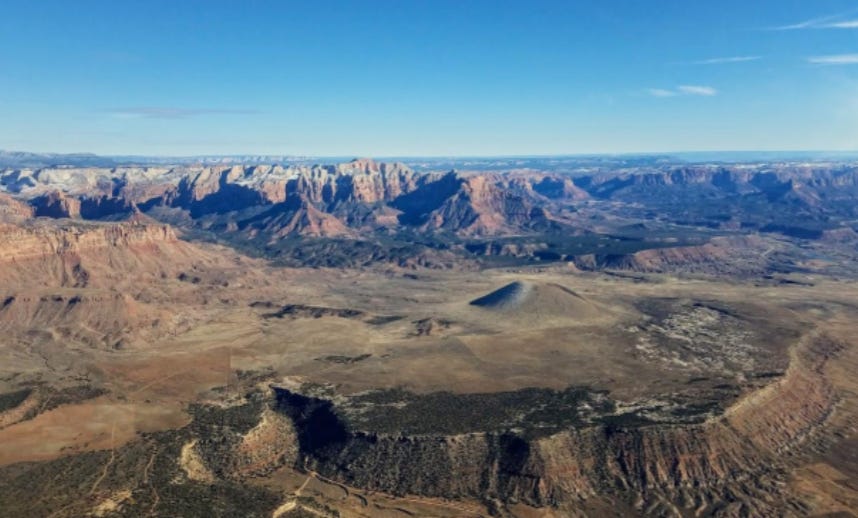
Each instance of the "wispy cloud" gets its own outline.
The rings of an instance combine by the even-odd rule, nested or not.
[[[690,65],[710,65],[725,64],[746,62],[755,61],[762,59],[762,56],[733,56],[729,57],[724,57],[712,58],[703,60],[687,62]]]
[[[833,55],[809,57],[807,61],[812,64],[825,65],[851,65],[858,64],[858,54],[841,54],[839,55]]]
[[[684,94],[691,95],[701,95],[709,97],[716,95],[718,91],[710,86],[690,85],[681,85],[676,89]]]
[[[681,93],[689,95],[706,96],[713,96],[718,93],[716,89],[712,87],[708,86],[694,85],[681,85],[676,89]]]
[[[655,97],[672,97],[677,95],[677,92],[671,90],[656,88],[652,88],[647,90],[649,94]]]
[[[856,10],[852,10],[839,14],[819,17],[803,21],[796,23],[768,28],[771,30],[783,31],[812,29],[858,29],[858,19],[844,19],[854,14]]]
[[[665,98],[668,97],[674,97],[682,95],[689,96],[712,96],[717,95],[718,90],[710,86],[696,85],[681,85],[673,89],[651,88],[646,91],[652,96]]]
[[[770,30],[784,31],[817,28],[836,19],[840,17],[840,15],[833,16],[830,16],[815,18],[792,24],[773,27],[770,27]]]
[[[824,28],[854,29],[858,29],[858,19],[852,19],[850,20],[846,20],[830,23],[824,26]]]
[[[678,92],[688,95],[707,96],[713,96],[718,93],[716,89],[712,87],[708,86],[694,85],[682,85],[676,88]]]
[[[148,106],[142,107],[132,107],[109,110],[110,113],[118,117],[129,118],[148,118],[171,119],[183,119],[206,115],[230,115],[253,114],[258,112],[253,110],[233,109],[186,108],[176,107]]]

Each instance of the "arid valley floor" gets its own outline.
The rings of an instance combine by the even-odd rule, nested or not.
[[[530,517],[595,516],[855,516],[858,503],[858,239],[852,192],[858,185],[858,168],[828,165],[821,181],[802,165],[770,170],[625,171],[582,179],[543,172],[418,174],[399,165],[357,161],[327,170],[222,169],[153,171],[6,170],[0,232],[0,508],[5,516]],[[779,225],[784,208],[805,214],[803,229]],[[227,210],[225,199],[246,205]]]

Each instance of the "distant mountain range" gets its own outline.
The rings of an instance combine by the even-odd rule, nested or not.
[[[335,165],[279,164],[242,164],[16,168],[0,170],[0,211],[12,216],[115,221],[143,217],[173,225],[186,235],[231,245],[249,253],[282,259],[289,264],[326,265],[377,263],[448,265],[452,255],[469,259],[500,257],[529,261],[574,261],[585,268],[616,265],[640,268],[688,254],[651,257],[621,258],[642,250],[701,243],[718,236],[770,233],[799,239],[853,241],[858,217],[858,166],[845,163],[810,163],[713,165],[666,164],[582,169],[575,174],[522,167],[501,171],[418,171],[402,163],[357,159]],[[703,250],[698,262],[731,253],[718,246]]]
[[[308,163],[313,162],[314,158],[303,156],[281,155],[206,155],[175,157],[165,156],[149,156],[127,155],[102,156],[89,153],[60,154],[56,153],[38,153],[0,150],[0,168],[36,168],[70,166],[75,167],[104,167],[158,165],[185,165],[198,164],[202,165],[255,164],[285,164]]]
[[[404,163],[416,171],[442,171],[454,169],[469,171],[505,171],[515,169],[531,169],[556,172],[584,174],[598,170],[686,163],[797,162],[839,161],[858,160],[858,151],[710,151],[704,152],[646,153],[534,156],[466,157],[379,157],[380,161]],[[41,153],[0,150],[0,168],[91,167],[145,166],[166,165],[305,165],[345,162],[353,157],[339,156],[274,155],[268,154],[171,156],[111,155],[104,156],[88,153]]]

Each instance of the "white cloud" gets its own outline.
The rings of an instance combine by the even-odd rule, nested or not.
[[[824,17],[812,19],[797,23],[788,25],[774,27],[772,30],[784,31],[817,28],[821,25],[838,17],[834,16],[827,16],[829,17]]]
[[[807,61],[812,64],[827,65],[847,65],[858,64],[858,54],[842,54],[840,55],[833,55],[809,57]]]
[[[730,57],[722,57],[690,62],[687,64],[696,65],[705,65],[724,64],[746,62],[760,60],[762,56],[734,56]]]
[[[854,14],[854,10],[848,12],[815,18],[807,20],[797,23],[769,28],[772,30],[784,31],[810,29],[858,29],[858,19],[842,19],[845,17]]]
[[[680,96],[712,96],[717,95],[718,91],[714,88],[709,86],[695,85],[681,85],[673,89],[653,88],[647,89],[647,93],[654,97],[664,98]]]
[[[677,92],[671,90],[655,88],[648,89],[649,94],[655,97],[672,97],[677,95]]]
[[[855,29],[858,29],[858,19],[854,19],[852,20],[847,20],[836,22],[830,23],[823,26],[825,28]]]
[[[712,87],[708,86],[694,85],[682,85],[677,87],[677,91],[683,94],[689,95],[706,96],[713,96],[718,93],[716,89]]]

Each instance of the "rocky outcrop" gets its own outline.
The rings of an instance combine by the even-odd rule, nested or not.
[[[235,227],[241,230],[251,238],[261,234],[273,240],[291,236],[320,237],[336,237],[349,236],[354,233],[342,222],[332,215],[318,209],[306,199],[300,198],[293,198],[286,201],[272,206],[264,212],[251,218],[239,221]]]
[[[504,178],[504,187],[514,190],[537,195],[550,200],[573,201],[582,201],[590,198],[588,193],[576,185],[573,179],[568,176],[544,173],[512,173]]]
[[[724,272],[743,273],[758,273],[766,270],[765,250],[775,250],[775,245],[771,245],[762,237],[752,235],[739,237],[718,237],[705,244],[694,246],[668,247],[653,248],[629,254],[608,255],[588,254],[575,256],[570,259],[578,269],[589,270],[614,269],[653,273],[679,272],[694,273],[708,273],[715,274]]]
[[[409,195],[396,199],[393,205],[404,213],[400,217],[401,223],[418,227],[424,231],[445,231],[465,236],[477,236],[521,233],[528,229],[543,228],[551,224],[547,212],[525,193],[519,194],[505,187],[503,178],[492,175],[485,175],[461,177],[452,172],[426,184]]]
[[[75,198],[70,197],[59,191],[54,191],[31,200],[35,215],[54,218],[79,218],[81,215],[81,201]]]
[[[266,408],[262,413],[258,424],[241,437],[234,450],[234,458],[232,464],[232,477],[257,476],[269,473],[285,464],[294,464],[298,457],[298,443],[292,423],[286,416]]]
[[[33,217],[34,213],[33,209],[27,204],[8,195],[0,193],[0,221],[8,220],[9,221],[17,221],[27,219]]]

